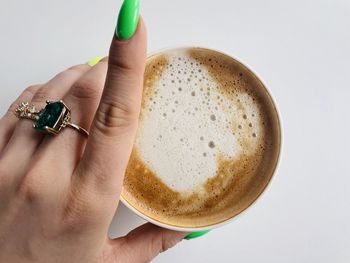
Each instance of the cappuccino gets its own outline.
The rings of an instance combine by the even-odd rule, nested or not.
[[[269,183],[277,164],[280,147],[280,130],[279,121],[275,106],[268,92],[260,80],[247,68],[235,59],[216,51],[200,48],[180,48],[161,52],[148,58],[145,73],[142,106],[137,134],[125,177],[122,197],[132,207],[153,220],[167,225],[184,228],[199,228],[208,227],[226,221],[238,214],[255,201]]]

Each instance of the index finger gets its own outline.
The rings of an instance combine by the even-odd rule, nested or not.
[[[110,51],[109,60],[109,66],[105,86],[101,100],[92,125],[86,148],[78,169],[80,175],[85,183],[92,187],[98,192],[109,193],[114,196],[113,201],[120,193],[125,171],[131,152],[137,127],[137,122],[140,110],[141,104],[143,84],[143,78],[146,56],[146,30],[142,19],[140,19],[137,30],[132,38],[126,41],[119,40],[116,36],[113,38]]]

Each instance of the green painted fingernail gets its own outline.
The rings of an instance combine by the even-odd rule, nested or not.
[[[212,230],[207,230],[203,231],[195,232],[191,233],[184,238],[184,239],[188,240],[197,238],[202,236],[206,234]]]
[[[87,65],[91,66],[91,67],[95,65],[99,62],[100,62],[101,59],[102,61],[102,57],[97,57],[93,58],[86,62]]]
[[[121,8],[119,13],[117,25],[116,32],[115,31],[117,37],[122,40],[127,40],[133,36],[137,28],[139,17],[139,0],[124,0],[124,1]]]

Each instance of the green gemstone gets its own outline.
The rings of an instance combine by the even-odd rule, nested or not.
[[[35,124],[35,128],[40,131],[45,131],[45,126],[52,128],[54,128],[61,115],[62,111],[64,108],[64,104],[60,102],[54,102],[46,105],[46,106],[41,112],[38,119]]]

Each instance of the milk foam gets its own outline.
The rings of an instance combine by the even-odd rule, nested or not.
[[[241,90],[235,90],[230,97],[219,89],[216,81],[210,77],[208,70],[185,52],[181,50],[176,50],[168,58],[168,66],[164,69],[161,77],[152,84],[153,88],[152,94],[143,106],[143,118],[139,125],[135,146],[138,150],[139,156],[161,181],[173,190],[186,195],[203,191],[203,184],[217,173],[218,166],[217,158],[222,158],[233,161],[254,152],[259,145],[260,141],[261,120],[257,104],[250,95]]]

